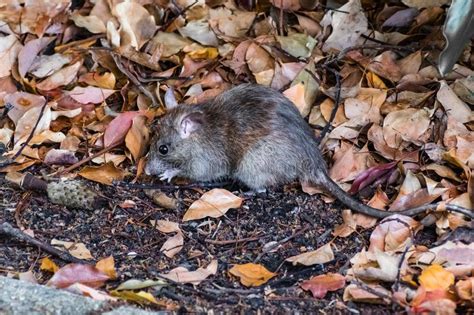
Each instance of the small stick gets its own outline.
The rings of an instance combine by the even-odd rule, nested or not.
[[[254,263],[260,261],[263,256],[264,255],[270,251],[274,249],[287,242],[295,237],[304,233],[309,229],[308,225],[300,230],[294,233],[290,236],[283,239],[277,242],[271,246],[263,252],[259,254],[259,255],[254,261]]]
[[[262,237],[249,237],[247,238],[231,240],[221,240],[223,241],[209,239],[205,239],[205,242],[208,243],[216,245],[226,245],[239,243],[255,241],[257,241]]]
[[[25,242],[34,245],[50,254],[54,255],[67,262],[88,264],[89,262],[75,257],[71,255],[67,252],[62,251],[50,245],[44,243],[31,236],[12,226],[9,223],[5,222],[0,225],[0,234],[4,234]]]
[[[326,69],[334,74],[336,79],[336,86],[335,101],[335,105],[332,111],[328,122],[325,126],[321,132],[319,139],[319,140],[323,140],[325,136],[331,127],[332,123],[335,118],[336,114],[340,104],[341,84],[340,79],[340,75],[337,71],[326,66],[322,66]]]
[[[77,168],[95,158],[119,146],[122,143],[117,143],[103,149],[72,165],[61,171],[50,174],[50,176],[56,174],[60,175],[71,171]]]

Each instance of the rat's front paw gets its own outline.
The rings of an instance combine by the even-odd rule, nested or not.
[[[165,180],[169,183],[172,179],[173,177],[177,176],[180,172],[180,170],[178,169],[169,169],[164,172],[159,176],[160,180],[165,181]]]

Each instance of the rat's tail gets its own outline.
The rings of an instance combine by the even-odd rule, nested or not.
[[[324,186],[328,191],[332,195],[352,210],[366,215],[378,218],[384,218],[394,214],[399,214],[411,217],[420,214],[429,210],[434,210],[441,204],[439,203],[428,204],[406,210],[394,212],[377,209],[366,205],[352,197],[330,178],[328,174],[324,172],[325,176],[324,181]],[[445,204],[444,207],[448,210],[459,213],[461,213],[474,220],[474,210],[465,208],[450,204]]]

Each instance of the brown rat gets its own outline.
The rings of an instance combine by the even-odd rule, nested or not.
[[[291,101],[277,91],[263,86],[248,84],[243,84],[226,91],[210,101],[197,105],[179,105],[171,109],[159,122],[157,132],[152,141],[145,172],[150,175],[160,175],[160,179],[169,181],[176,176],[184,177],[196,181],[210,181],[226,178],[236,179],[255,191],[297,180],[314,183],[321,186],[352,210],[371,216],[381,218],[394,214],[367,206],[350,196],[335,183],[327,174],[325,162],[321,154],[313,131],[305,121]],[[397,213],[412,216],[437,207],[436,203],[402,211]],[[446,209],[456,211],[459,207],[447,204]]]

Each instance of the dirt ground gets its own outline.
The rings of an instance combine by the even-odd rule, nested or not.
[[[127,279],[155,279],[162,273],[179,266],[194,270],[201,266],[206,266],[213,258],[219,261],[218,273],[197,286],[171,284],[158,290],[150,291],[158,299],[163,300],[169,308],[184,312],[227,311],[251,311],[262,310],[266,313],[280,313],[318,311],[322,313],[393,313],[401,310],[388,307],[365,304],[344,303],[342,298],[343,290],[327,294],[324,299],[316,299],[299,287],[298,283],[315,275],[331,272],[343,273],[350,265],[349,259],[363,248],[367,247],[371,230],[359,231],[346,238],[338,238],[334,240],[335,259],[327,264],[307,267],[292,265],[284,260],[305,250],[313,250],[330,241],[333,237],[331,233],[335,226],[341,223],[340,206],[336,203],[325,204],[319,197],[306,195],[295,185],[264,194],[247,197],[241,209],[232,209],[223,218],[186,222],[181,225],[185,240],[183,250],[170,260],[160,250],[167,237],[152,226],[149,220],[168,220],[179,223],[187,207],[201,195],[194,190],[179,190],[168,194],[180,200],[179,209],[175,211],[165,210],[154,205],[150,199],[140,190],[117,187],[92,186],[110,200],[107,207],[90,212],[69,209],[51,204],[44,195],[23,192],[8,184],[2,176],[0,182],[0,221],[33,230],[36,238],[47,244],[53,239],[84,243],[96,260],[113,255],[119,276],[116,281],[107,283],[107,290],[112,289]],[[32,270],[41,283],[45,283],[52,275],[39,270],[40,259],[48,255],[37,248],[5,236],[0,236],[0,274]],[[263,286],[255,288],[246,288],[227,272],[232,264],[243,264],[249,262],[258,262],[278,275]],[[426,228],[416,239],[418,244],[435,242],[435,232]],[[263,253],[264,246],[271,242],[279,242],[280,246],[272,252]],[[137,205],[133,208],[123,209],[117,205],[126,200],[133,200]],[[60,266],[67,264],[56,257],[51,257]],[[227,187],[239,195],[244,195],[235,187]]]

